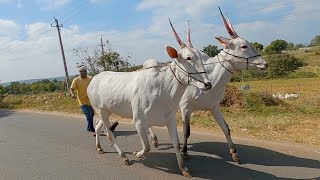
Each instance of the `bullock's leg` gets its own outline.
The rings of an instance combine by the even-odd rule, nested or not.
[[[101,149],[100,140],[100,130],[103,125],[103,123],[100,118],[96,123],[95,132],[96,130],[96,150],[97,150],[99,154],[103,154],[104,152],[102,148]]]
[[[158,143],[158,139],[152,128],[150,126],[148,133],[149,131],[150,140],[154,147],[157,148],[159,144]]]
[[[238,153],[237,155],[236,149],[232,141],[230,134],[230,130],[227,123],[226,123],[224,118],[221,112],[220,106],[216,105],[218,106],[214,106],[214,107],[211,111],[212,114],[216,120],[218,124],[222,129],[224,133],[227,140],[230,151],[230,153],[232,157],[233,161],[240,163],[240,159]]]
[[[181,108],[181,115],[183,124],[183,128],[184,138],[182,147],[181,152],[183,156],[184,159],[188,159],[190,158],[188,153],[187,146],[187,142],[190,135],[190,121],[191,113],[193,113],[184,108]]]
[[[116,149],[118,153],[121,157],[125,165],[130,165],[129,160],[126,156],[121,150],[118,145],[117,146],[116,140],[111,130],[110,129],[111,126],[109,118],[111,114],[110,112],[106,111],[101,111],[100,114],[100,120],[102,120],[104,125],[106,126],[107,135],[112,144]],[[99,132],[100,134],[100,129],[96,132]],[[97,136],[95,137],[98,137],[98,133]]]
[[[178,163],[178,165],[180,169],[185,177],[192,177],[189,172],[188,168],[186,167],[183,159],[181,154],[180,153],[180,146],[178,137],[176,121],[175,117],[172,117],[169,121],[167,126],[170,138],[172,142],[177,159]]]
[[[147,135],[148,128],[140,121],[142,120],[139,120],[135,121],[135,126],[136,128],[141,141],[142,146],[142,150],[137,152],[133,152],[133,154],[137,156],[139,158],[141,158],[145,153],[150,151],[150,145],[148,139],[148,133]]]

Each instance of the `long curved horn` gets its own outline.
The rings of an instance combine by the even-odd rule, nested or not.
[[[233,33],[237,36],[235,37],[239,37],[235,31],[233,27],[230,19],[228,17],[228,24]]]
[[[193,48],[193,46],[191,42],[190,35],[190,24],[188,19],[188,33],[187,37],[188,47]]]
[[[233,32],[229,26],[224,16],[221,11],[220,7],[218,5],[219,10],[221,15],[226,29],[229,34],[232,38],[234,38],[239,37],[237,35],[233,33]]]
[[[186,46],[179,37],[174,28],[169,18],[168,17],[169,21],[169,22],[171,26],[175,37],[179,44],[180,44],[181,48],[187,47]]]

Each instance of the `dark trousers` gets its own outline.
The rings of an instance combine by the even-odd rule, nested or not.
[[[95,129],[93,125],[94,110],[93,110],[92,106],[88,105],[82,105],[80,106],[82,111],[85,115],[87,120],[87,131],[95,132]]]

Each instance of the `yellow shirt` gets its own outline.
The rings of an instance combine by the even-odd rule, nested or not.
[[[92,77],[91,76],[87,76],[87,78],[83,79],[79,76],[73,80],[73,81],[71,85],[71,89],[72,89],[76,90],[77,94],[77,98],[80,106],[83,105],[91,105],[91,104],[88,97],[87,92],[87,88],[92,79]]]

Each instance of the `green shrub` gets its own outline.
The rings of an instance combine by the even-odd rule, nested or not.
[[[303,61],[299,59],[294,57],[287,54],[277,54],[273,55],[270,55],[268,58],[269,68],[268,66],[267,73],[267,78],[271,78],[271,79],[275,78],[284,77],[295,70],[299,69],[298,68],[303,66],[306,65]]]

